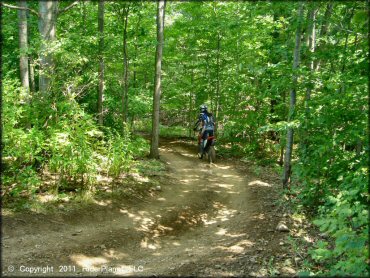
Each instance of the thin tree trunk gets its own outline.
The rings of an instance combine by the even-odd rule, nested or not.
[[[30,87],[30,92],[33,93],[36,91],[35,77],[34,70],[34,61],[32,55],[30,55],[29,58],[29,71]]]
[[[192,129],[192,122],[193,116],[192,118],[193,112],[193,108],[194,110],[193,103],[193,92],[194,84],[194,65],[193,63],[194,59],[192,59],[191,79],[191,86],[189,96],[189,102],[188,119],[188,136],[191,137]]]
[[[165,10],[166,0],[161,0],[157,2],[157,45],[156,49],[155,70],[155,82],[153,98],[153,104],[152,127],[152,135],[151,142],[150,157],[157,159],[159,158],[159,151],[158,147],[159,141],[159,113],[160,107],[161,85],[161,79],[162,57],[164,37],[164,26]]]
[[[333,7],[333,3],[328,3],[326,9],[322,25],[320,32],[320,38],[322,38],[327,34],[329,25],[329,21],[332,13]],[[320,68],[321,60],[318,60],[316,65],[315,67],[315,71],[318,71]],[[325,45],[325,43],[324,42],[319,45],[320,47],[324,47]]]
[[[104,0],[99,0],[98,9],[98,18],[99,40],[99,79],[98,100],[98,123],[103,126],[103,106],[104,84]]]
[[[123,116],[122,121],[123,119],[123,123],[127,123],[128,107],[128,72],[127,43],[127,27],[129,10],[129,6],[128,6],[124,8],[124,22],[123,43],[123,52],[124,68],[123,79],[124,91],[122,95]]]
[[[27,15],[27,11],[25,10],[18,10],[19,30],[19,39],[20,61],[20,72],[21,84],[27,95],[28,101],[29,99],[29,87],[30,89],[29,80],[29,70],[28,47],[28,34]],[[19,1],[19,6],[22,7],[27,8],[27,2],[25,1]]]
[[[139,13],[138,18],[138,19],[135,30],[134,48],[135,48],[134,58],[133,67],[133,87],[136,88],[137,86],[137,65],[138,47],[138,30],[140,25],[141,19],[141,13]]]
[[[58,1],[47,0],[49,1],[39,0],[39,31],[41,36],[42,44],[41,42],[40,62],[39,85],[39,91],[44,94],[50,90],[51,82],[51,76],[53,72],[54,68],[54,63],[53,58],[51,53],[48,53],[49,49],[49,44],[55,40],[56,36],[56,25],[57,9]]]
[[[220,44],[221,38],[219,33],[218,32],[217,39],[217,72],[216,90],[216,112],[215,114],[217,120],[219,115],[220,97]]]
[[[311,96],[312,87],[314,86],[314,82],[312,80],[314,73],[315,69],[313,55],[315,51],[316,41],[316,14],[317,10],[315,6],[316,2],[312,2],[314,3],[311,3],[311,7],[309,13],[307,33],[308,35],[307,41],[310,54],[309,64],[310,74],[309,79],[310,77],[309,83],[307,87],[305,99],[305,112],[306,116],[305,118],[306,122],[305,124],[307,127],[307,119],[309,115],[309,103]]]
[[[83,35],[86,35],[87,31],[87,27],[86,18],[87,13],[86,9],[86,5],[85,1],[82,1],[82,12],[83,28]]]
[[[296,101],[297,74],[297,70],[299,66],[300,51],[301,45],[301,37],[302,31],[301,24],[303,13],[303,5],[305,5],[301,2],[299,3],[298,18],[298,25],[296,30],[295,43],[294,54],[293,67],[292,88],[290,94],[290,102],[289,109],[288,122],[292,122],[294,118],[294,113]],[[286,152],[285,155],[284,160],[283,183],[283,187],[287,186],[291,176],[291,160],[293,148],[294,134],[293,127],[288,127],[287,134]]]

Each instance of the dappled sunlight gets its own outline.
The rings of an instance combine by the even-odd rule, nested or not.
[[[223,228],[219,228],[217,232],[214,234],[221,236],[225,236],[229,237],[234,238],[242,237],[246,235],[245,233],[235,234],[228,233],[228,229]]]
[[[160,248],[160,245],[159,244],[154,242],[150,242],[150,239],[147,237],[145,237],[140,243],[140,247],[146,249],[156,250],[156,249]]]
[[[226,234],[227,230],[228,229],[220,228],[216,233],[216,235],[218,235],[222,236]]]
[[[191,184],[198,181],[199,179],[200,178],[196,179],[180,179],[179,181],[186,184]]]
[[[81,254],[70,255],[71,260],[77,265],[83,268],[95,268],[99,267],[104,264],[108,262],[109,261],[105,258],[100,256],[101,257],[91,257]]]
[[[253,181],[247,184],[250,186],[258,185],[259,186],[269,187],[273,186],[265,182],[263,182],[259,180],[254,180],[256,181]]]
[[[94,203],[100,206],[106,206],[111,205],[112,201],[110,200],[99,201],[97,200],[93,200]]]
[[[229,188],[227,189],[234,187],[234,185],[230,184],[229,184],[220,183],[216,185],[223,188]]]
[[[108,176],[98,175],[97,176],[97,182],[99,183],[103,183],[110,184],[113,180],[113,178]]]
[[[159,237],[164,234],[168,232],[173,231],[173,228],[169,227],[159,224],[154,231],[153,229],[152,232],[153,238],[158,237]]]
[[[246,249],[253,246],[254,244],[254,243],[248,240],[242,240],[236,244],[229,246],[217,246],[212,248],[212,249],[225,251],[231,253],[237,254],[241,254],[245,252]]]
[[[260,213],[260,214],[252,216],[252,219],[264,220],[265,218],[265,214],[264,213]]]
[[[230,217],[232,217],[236,211],[237,210],[233,210],[224,208],[218,211],[218,216],[217,214],[216,219],[218,219],[222,222],[229,220],[230,220]]]
[[[150,182],[150,181],[149,177],[145,177],[141,175],[138,173],[132,173],[131,175],[134,179],[136,181],[140,183],[146,183]]]
[[[45,203],[49,202],[54,201],[57,199],[57,196],[52,194],[47,194],[43,195],[39,195],[38,198],[41,203]]]
[[[212,165],[216,168],[224,170],[228,170],[232,169],[231,166],[223,166],[216,164]]]
[[[181,153],[182,156],[191,157],[189,158],[194,158],[195,156],[195,155],[187,153]]]
[[[120,259],[127,258],[128,256],[128,255],[124,253],[118,252],[117,251],[113,249],[110,249],[108,250],[104,252],[103,251],[103,255],[107,258],[114,259]]]

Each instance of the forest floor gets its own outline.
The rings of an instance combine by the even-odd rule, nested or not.
[[[196,157],[195,146],[180,140],[162,140],[160,149],[161,159],[166,165],[166,171],[152,175],[160,185],[154,193],[145,197],[128,200],[123,197],[112,200],[106,199],[79,210],[61,210],[50,213],[12,212],[3,211],[2,220],[2,275],[47,276],[104,276],[111,275],[144,276],[265,276],[278,275],[291,276],[296,274],[298,257],[287,241],[288,234],[301,229],[302,221],[294,221],[284,210],[285,206],[278,202],[281,188],[279,177],[271,171],[261,171],[258,175],[249,168],[247,164],[230,160],[221,160],[212,165]],[[289,227],[290,231],[283,232],[276,229],[279,222],[283,222]]]

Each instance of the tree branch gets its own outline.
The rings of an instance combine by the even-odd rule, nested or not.
[[[59,15],[65,12],[73,7],[79,3],[81,1],[74,1],[74,2],[65,8],[59,11],[58,10],[58,15]]]
[[[5,7],[11,8],[12,9],[25,10],[29,11],[34,14],[38,16],[39,18],[40,16],[40,14],[36,11],[30,8],[26,7],[21,7],[8,4],[4,3],[0,3],[2,5]]]

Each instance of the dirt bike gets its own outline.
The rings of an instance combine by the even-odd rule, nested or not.
[[[208,138],[203,142],[204,146],[204,153],[209,163],[215,163],[216,159],[216,154],[214,146],[215,146],[216,141],[215,136],[208,136]],[[202,150],[201,145],[201,136],[202,135],[198,134],[198,149],[200,154]]]

